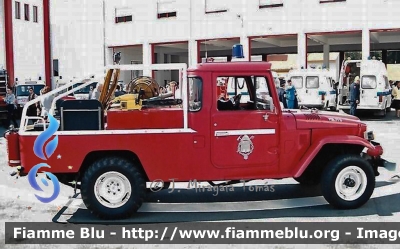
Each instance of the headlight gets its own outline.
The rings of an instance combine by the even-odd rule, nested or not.
[[[373,131],[368,131],[364,132],[364,138],[368,140],[368,141],[375,140],[374,134]]]

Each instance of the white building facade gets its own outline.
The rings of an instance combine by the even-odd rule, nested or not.
[[[49,34],[49,17],[48,13],[49,0],[24,0],[20,1],[8,0],[2,0],[0,6],[0,12],[1,16],[0,27],[2,31],[0,37],[0,66],[7,70],[9,77],[9,82],[13,85],[17,82],[23,82],[27,80],[44,80],[51,83],[50,66],[50,40],[47,38]]]
[[[329,53],[343,51],[361,51],[364,59],[370,58],[370,51],[400,49],[398,42],[400,37],[400,1],[392,0],[264,0],[164,0],[142,1],[115,0],[106,2],[105,15],[106,34],[105,41],[107,52],[106,64],[112,63],[112,51],[122,51],[124,58],[123,63],[130,63],[134,61],[140,61],[145,64],[171,62],[168,57],[175,56],[177,62],[186,62],[191,66],[201,62],[201,58],[207,56],[230,56],[232,44],[239,43],[243,45],[245,58],[249,60],[258,56],[266,60],[268,54],[283,53],[297,53],[297,68],[308,67],[307,54],[314,52],[324,53],[324,65],[329,68]]]
[[[207,0],[66,0],[55,1],[45,0],[23,0],[26,1],[2,0],[0,6],[0,14],[5,17],[0,21],[0,28],[6,31],[0,35],[0,65],[4,64],[8,71],[13,71],[13,78],[32,78],[45,75],[46,81],[61,78],[68,79],[77,78],[102,71],[104,66],[112,63],[113,52],[122,52],[122,64],[142,63],[148,65],[156,63],[184,62],[191,66],[201,62],[204,57],[226,58],[230,60],[232,45],[239,43],[243,44],[245,59],[250,60],[268,60],[268,55],[281,54],[297,54],[296,68],[308,67],[308,53],[323,53],[324,65],[329,67],[329,52],[340,52],[342,62],[345,51],[361,51],[364,60],[371,56],[371,51],[384,51],[382,61],[387,51],[400,50],[400,1],[396,0]],[[142,74],[152,76],[161,84],[178,78],[177,72],[135,72],[120,75],[126,84],[131,78]],[[24,20],[24,4],[29,4],[31,13],[33,6],[37,6],[39,15],[38,22],[28,21]],[[20,1],[21,19],[15,19],[15,3]],[[12,38],[10,38],[10,14],[12,18]],[[11,50],[14,54],[12,59],[8,56]]]

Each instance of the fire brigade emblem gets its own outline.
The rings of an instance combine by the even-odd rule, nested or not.
[[[249,137],[248,135],[241,135],[243,136],[239,136],[237,140],[239,141],[237,152],[244,157],[245,160],[247,160],[249,155],[251,154],[254,148],[254,146],[251,140],[255,137],[251,136],[253,137]]]

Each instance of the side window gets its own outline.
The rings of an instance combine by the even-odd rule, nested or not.
[[[263,77],[254,77],[255,81],[256,89],[256,96],[258,101],[260,102],[267,103],[267,101],[272,100],[268,83],[267,78]]]
[[[250,94],[248,90],[246,82],[244,77],[219,77],[218,76],[217,81],[220,79],[223,81],[227,82],[227,98],[232,98],[240,93],[241,95],[240,103],[248,103],[246,102],[250,100]]]
[[[296,89],[300,89],[303,88],[303,77],[301,76],[293,76],[295,77],[291,77],[292,84]]]
[[[188,103],[189,107],[188,108],[189,111],[194,112],[201,110],[202,104],[202,97],[203,83],[201,78],[197,77],[191,77],[189,78],[188,79],[188,98],[189,96]]]
[[[376,77],[374,76],[363,76],[361,82],[361,87],[364,89],[375,89],[377,86]]]
[[[216,87],[217,99],[217,109],[220,110],[261,110],[259,109],[267,110],[271,109],[272,103],[272,99],[267,78],[263,76],[225,76],[221,77],[217,77]]]
[[[319,87],[319,77],[317,76],[307,76],[306,79],[306,88],[310,89],[314,89]]]

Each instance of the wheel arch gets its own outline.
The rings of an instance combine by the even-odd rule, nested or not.
[[[135,163],[135,164],[141,172],[145,177],[146,181],[149,181],[148,176],[139,158],[134,152],[127,150],[103,150],[101,151],[93,151],[87,154],[84,159],[82,163],[79,171],[79,175],[78,179],[80,180],[81,179],[83,174],[88,168],[94,162],[103,158],[110,157],[120,157],[126,159]]]
[[[331,160],[338,155],[351,153],[352,154],[360,154],[364,148],[369,148],[373,149],[373,146],[366,140],[356,136],[331,136],[323,139],[311,145],[311,146],[302,158],[298,163],[295,168],[294,177],[300,177],[304,173],[312,171],[313,172],[317,169],[322,170],[328,163]],[[319,166],[322,165],[323,167]]]

